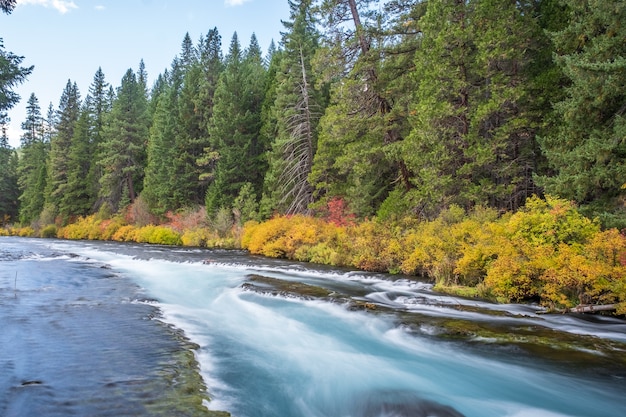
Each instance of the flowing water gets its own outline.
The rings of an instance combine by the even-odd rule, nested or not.
[[[106,415],[154,415],[160,405],[157,400],[167,389],[157,383],[174,366],[168,356],[197,343],[195,354],[211,400],[208,409],[229,411],[234,417],[290,416],[340,417],[427,416],[434,417],[499,417],[626,416],[626,322],[614,318],[538,314],[535,306],[496,305],[476,300],[464,300],[434,293],[428,284],[400,277],[349,271],[254,257],[238,251],[216,251],[96,242],[78,242],[0,238],[0,397],[0,415]],[[76,397],[94,399],[79,402]]]

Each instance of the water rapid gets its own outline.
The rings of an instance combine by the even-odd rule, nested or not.
[[[626,340],[626,324],[621,320],[562,316],[539,316],[535,306],[500,306],[478,301],[461,300],[432,292],[428,284],[402,278],[340,270],[253,257],[240,252],[216,251],[90,242],[40,241],[29,244],[107,265],[110,271],[128,278],[141,288],[141,295],[132,295],[142,303],[160,309],[164,321],[178,327],[200,348],[195,352],[210,396],[209,409],[229,411],[235,417],[293,416],[320,417],[409,417],[543,417],[626,416],[625,390],[626,363],[613,360],[611,349],[619,359]],[[558,340],[536,336],[555,333],[564,336]],[[600,352],[593,349],[600,341],[609,347]],[[326,296],[306,292],[322,289]]]

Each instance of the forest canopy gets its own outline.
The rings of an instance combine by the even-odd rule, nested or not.
[[[624,201],[626,178],[626,25],[626,4],[617,0],[599,2],[550,0],[529,1],[457,0],[289,0],[290,14],[278,43],[263,53],[254,35],[246,41],[233,34],[225,49],[218,28],[211,29],[196,43],[184,34],[180,52],[151,86],[143,64],[127,71],[115,89],[98,68],[87,91],[82,93],[71,79],[64,88],[57,108],[41,109],[35,92],[29,98],[19,154],[9,147],[4,129],[0,146],[0,221],[25,225],[66,224],[77,217],[98,213],[116,214],[141,206],[157,222],[168,214],[204,206],[210,220],[226,213],[233,221],[262,220],[278,214],[319,214],[338,201],[357,218],[433,220],[452,206],[469,211],[477,207],[490,207],[502,213],[521,209],[529,197],[546,193],[575,202],[583,213],[607,227],[626,228]],[[20,67],[21,59],[0,46],[0,112],[16,103],[12,88],[33,70]],[[11,12],[14,2],[1,2],[2,11]]]

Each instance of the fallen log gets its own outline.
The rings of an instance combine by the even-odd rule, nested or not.
[[[602,311],[612,311],[617,309],[617,304],[607,304],[605,305],[579,305],[575,307],[571,308],[567,310],[568,312],[579,313],[592,313]]]
[[[617,309],[617,304],[607,304],[605,305],[579,305],[575,307],[563,309],[551,309],[544,311],[538,311],[537,314],[554,314],[577,313],[594,313],[604,311],[612,311]]]

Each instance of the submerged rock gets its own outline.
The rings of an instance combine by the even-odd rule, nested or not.
[[[361,417],[464,417],[464,415],[451,407],[437,402],[420,398],[413,393],[397,392],[381,392],[369,397],[363,404],[357,415]]]

